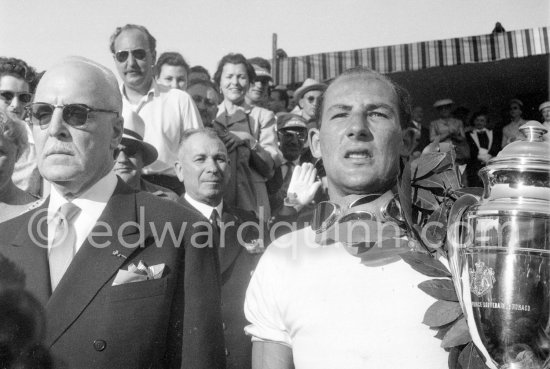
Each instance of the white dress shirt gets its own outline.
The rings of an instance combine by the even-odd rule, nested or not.
[[[92,230],[105,208],[108,201],[111,197],[117,184],[117,177],[111,170],[107,175],[97,182],[90,188],[77,198],[70,201],[81,209],[80,213],[74,218],[74,226],[76,233],[76,251],[78,251]],[[51,221],[62,204],[69,202],[58,191],[55,185],[51,185],[50,199],[48,207],[48,247],[50,248],[52,244],[55,231],[55,222]],[[116,234],[117,230],[114,230],[112,234]]]
[[[218,214],[221,218],[223,207],[223,201],[222,201],[215,207],[210,206],[204,203],[198,201],[190,197],[188,193],[185,193],[184,198],[195,208],[208,219],[210,219],[213,210],[216,209],[218,213]]]
[[[142,97],[138,104],[134,105],[126,97],[124,85],[120,86],[123,99],[123,104],[138,113],[145,123],[144,141],[154,146],[158,152],[158,160],[143,169],[143,175],[158,174],[175,176],[174,162],[178,160],[178,153],[183,132],[188,129],[204,127],[199,112],[189,94],[183,91],[159,85],[153,80],[151,87],[147,94]]]

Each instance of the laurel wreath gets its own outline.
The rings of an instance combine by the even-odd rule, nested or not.
[[[447,258],[447,252],[445,247],[448,213],[454,202],[464,194],[481,194],[482,188],[462,188],[454,149],[451,145],[446,152],[430,152],[422,155],[412,162],[402,163],[397,186],[408,238],[417,244],[413,251],[400,254],[400,257],[414,269],[424,275],[434,278],[420,283],[418,288],[437,300],[428,308],[421,322],[436,331],[435,337],[441,339],[441,347],[449,352],[449,369],[487,369],[483,358],[471,340],[467,324],[449,270],[438,258]]]

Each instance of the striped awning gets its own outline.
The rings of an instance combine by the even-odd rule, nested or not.
[[[473,63],[481,63],[507,59],[549,54],[550,50],[547,26],[539,28],[520,30],[501,33],[397,45],[351,50],[277,59],[277,83],[286,85],[301,82],[308,78],[323,80],[334,78],[345,70],[359,65],[369,67],[382,73],[387,73],[413,71],[436,67],[441,67]]]

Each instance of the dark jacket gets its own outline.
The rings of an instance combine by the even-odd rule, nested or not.
[[[221,218],[222,223],[228,225],[224,232],[225,238],[220,240],[219,251],[220,268],[222,289],[222,309],[228,369],[246,369],[251,367],[251,338],[245,335],[244,328],[248,323],[244,314],[244,303],[246,291],[253,271],[259,260],[260,254],[251,254],[238,240],[238,234],[239,226],[246,222],[258,222],[253,213],[240,209],[228,208],[223,211]],[[244,228],[241,234],[244,241],[251,241],[261,238],[258,228],[252,226]],[[185,198],[181,197],[178,202],[188,210],[201,214]],[[230,222],[234,222],[235,226],[229,226]],[[203,221],[208,221],[202,214]]]
[[[18,265],[26,273],[26,288],[45,306],[47,325],[46,345],[52,352],[58,368],[225,368],[225,363],[219,289],[217,283],[214,255],[211,249],[192,247],[193,225],[201,218],[177,205],[144,192],[136,192],[119,179],[115,190],[94,228],[93,244],[87,238],[81,246],[53,294],[51,292],[47,251],[47,200],[39,207],[0,225],[0,253]],[[130,263],[138,264],[141,260],[149,266],[165,263],[165,273],[158,279],[111,286],[119,269],[127,270]],[[176,237],[161,236],[167,226],[172,226]],[[107,233],[105,223],[111,227],[112,234]],[[184,225],[186,231],[179,234]]]
[[[478,159],[479,149],[474,140],[473,137],[475,131],[466,133],[466,140],[470,149],[470,158],[467,163],[466,170],[468,186],[473,187],[483,187],[483,184],[478,174],[479,170],[486,165],[482,161]],[[502,134],[494,130],[488,130],[492,135],[492,142],[490,142],[490,147],[488,147],[488,154],[494,157],[501,151]]]

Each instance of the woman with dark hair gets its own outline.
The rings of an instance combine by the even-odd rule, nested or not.
[[[213,127],[217,129],[230,154],[238,148],[245,147],[238,151],[238,162],[243,164],[236,168],[237,173],[233,172],[234,178],[233,188],[229,192],[233,194],[234,201],[233,205],[248,210],[252,210],[261,218],[267,221],[270,216],[270,208],[265,181],[273,176],[275,168],[282,163],[282,155],[278,148],[274,113],[264,108],[248,105],[244,99],[251,83],[255,78],[254,69],[242,54],[228,54],[222,58],[213,79],[219,87],[223,95],[223,102],[218,106],[219,110]],[[252,187],[252,191],[243,190]]]
[[[28,65],[25,61],[14,58],[0,58],[0,109],[6,111],[6,113],[15,119],[24,119],[24,106],[32,101],[32,94],[37,82],[37,76],[34,69]],[[20,153],[19,158],[13,170],[14,175],[13,180],[16,186],[34,195],[40,195],[42,187],[42,180],[37,168],[35,151],[31,131],[25,124],[24,128],[27,132],[29,143],[24,152]]]
[[[16,186],[12,179],[15,163],[27,147],[27,134],[24,123],[11,118],[0,109],[0,223],[19,215],[28,209],[30,203],[36,200],[36,198]]]
[[[480,111],[473,114],[470,122],[474,129],[465,136],[470,149],[470,158],[467,164],[466,170],[468,186],[473,187],[483,187],[482,181],[478,175],[478,171],[485,166],[490,159],[498,154],[501,149],[501,138],[499,134],[493,130],[487,129],[488,121],[488,116],[486,112]]]

